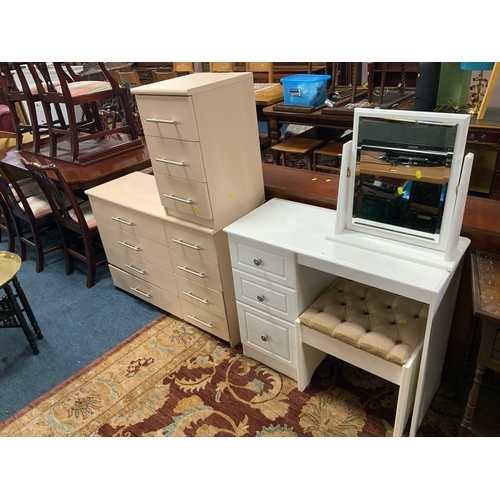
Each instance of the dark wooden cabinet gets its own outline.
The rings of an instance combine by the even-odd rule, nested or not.
[[[418,74],[418,62],[408,62],[404,63],[400,62],[386,62],[386,79],[385,86],[391,87],[395,87],[400,83],[403,64],[406,65],[405,85],[409,88],[415,88]],[[380,86],[382,74],[382,62],[376,62],[374,65],[374,86]]]

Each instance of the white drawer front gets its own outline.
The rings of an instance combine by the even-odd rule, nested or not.
[[[99,228],[102,241],[107,251],[108,247],[114,247],[141,260],[144,260],[165,268],[172,272],[173,268],[170,256],[170,251],[167,246],[158,243],[134,234],[122,230],[113,226],[107,225],[101,231],[101,227],[105,224],[100,224]]]
[[[213,263],[205,262],[199,260],[185,255],[174,250],[170,250],[170,252],[175,274],[202,285],[218,291],[222,291],[222,283],[220,273],[219,266]]]
[[[237,270],[233,270],[234,285],[237,299],[270,314],[278,316],[293,323],[299,315],[297,305],[297,291],[284,287]]]
[[[292,324],[266,314],[237,301],[238,318],[242,343],[279,360],[296,365],[295,342],[295,326]]]
[[[206,183],[195,182],[171,176],[155,173],[155,176],[162,205],[177,212],[190,214],[205,219],[212,220],[212,214],[208,190]]]
[[[190,97],[172,96],[146,96],[138,95],[136,98],[147,143],[147,136],[162,137],[192,141],[198,141],[198,135],[192,102]]]
[[[109,267],[114,285],[135,296],[153,305],[178,317],[182,317],[182,310],[178,296],[170,293],[125,272],[111,265]]]
[[[189,280],[175,274],[175,280],[177,284],[178,293],[181,299],[194,305],[206,311],[221,317],[225,317],[225,310],[223,296],[222,292],[214,290]]]
[[[184,320],[210,333],[215,336],[224,340],[229,341],[229,329],[225,317],[220,317],[209,312],[191,303],[181,300]]]
[[[108,244],[105,249],[107,258],[109,263],[147,282],[159,287],[172,294],[178,295],[177,287],[174,273],[172,272],[172,268],[170,258],[168,258],[168,266],[159,266],[137,256],[126,252]]]
[[[108,225],[121,229],[122,231],[142,236],[148,239],[167,246],[166,234],[163,221],[150,217],[128,208],[101,201],[93,198],[91,203],[92,209],[98,224],[100,235],[106,230],[101,230],[102,221]]]
[[[171,139],[152,137],[147,137],[147,146],[154,170],[155,174],[160,173],[199,182],[205,182],[206,180],[201,151],[200,144],[196,142],[183,141]]]
[[[267,280],[273,281],[294,288],[297,286],[295,258],[295,254],[291,252],[266,245],[251,240],[247,240],[229,235],[229,241],[232,266],[236,268]]]
[[[201,260],[217,264],[218,260],[217,249],[213,235],[200,231],[179,225],[173,225],[169,224],[165,226],[168,240],[168,247],[188,256]]]

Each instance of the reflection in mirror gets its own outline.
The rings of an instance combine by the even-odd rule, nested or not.
[[[360,226],[377,227],[393,232],[409,234],[438,242],[457,131],[457,123],[370,117],[360,117],[357,140],[356,157],[356,174],[352,215],[352,224]]]

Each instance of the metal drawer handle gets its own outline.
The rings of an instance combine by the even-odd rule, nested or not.
[[[126,221],[126,220],[119,218],[121,217],[116,217],[112,216],[111,219],[119,222],[130,226],[134,225],[134,223],[130,221]]]
[[[257,300],[261,302],[265,302],[264,301],[265,298],[263,294],[259,294],[258,296],[257,294]]]
[[[205,273],[196,272],[184,266],[176,266],[181,270],[197,276],[200,277],[204,278],[207,277],[203,274]]]
[[[185,242],[179,239],[174,239],[173,237],[172,241],[181,245],[197,250],[201,250],[202,248],[198,245],[193,245]]]
[[[139,247],[131,245],[124,241],[118,241],[118,243],[122,245],[135,251],[139,251],[140,249]]]
[[[261,334],[261,339],[262,341],[267,342],[268,340],[268,335],[263,334],[262,336]]]
[[[146,121],[148,122],[159,123],[172,124],[176,124],[179,123],[175,120],[162,119],[152,118],[146,118]]]
[[[143,292],[137,288],[135,287],[131,287],[131,291],[132,290],[147,298],[152,298],[152,296],[148,293]]]
[[[146,272],[137,268],[132,265],[128,264],[124,264],[125,266],[126,267],[140,274],[145,275],[146,273]]]
[[[253,261],[256,266],[260,266],[262,263],[262,262],[260,258],[255,258],[257,259],[253,259],[255,260]]]
[[[203,299],[199,297],[196,296],[190,292],[183,291],[182,293],[187,296],[191,298],[201,302],[205,304],[209,304],[209,302],[207,299]]]
[[[185,199],[177,197],[171,194],[170,195],[166,194],[163,195],[163,196],[170,199],[188,204],[193,204],[194,202],[190,199]]]
[[[193,315],[188,315],[188,319],[189,318],[202,324],[207,327],[212,328],[213,328],[213,325],[211,323],[207,323],[197,318]]]
[[[188,165],[184,162],[182,160],[181,162],[169,160],[162,158],[155,158],[156,161],[160,162],[174,165],[179,166],[184,166]]]

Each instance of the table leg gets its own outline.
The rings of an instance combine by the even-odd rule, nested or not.
[[[31,323],[33,327],[35,333],[38,339],[43,339],[43,334],[42,336],[41,330],[29,304],[20,283],[15,276],[12,281],[16,290],[16,292]]]
[[[481,322],[481,341],[477,361],[477,365],[473,385],[469,394],[466,408],[459,432],[459,436],[468,436],[472,429],[472,424],[478,398],[480,385],[481,385],[485,370],[493,348],[498,327],[496,323],[482,319]]]
[[[9,284],[4,284],[3,288],[17,317],[18,321],[21,326],[26,337],[32,350],[35,355],[39,354],[39,350],[21,309],[18,304],[17,299],[12,290]]]
[[[281,136],[277,118],[276,117],[268,116],[267,120],[268,122],[268,135],[271,139],[271,147],[280,142],[280,138]],[[273,159],[275,164],[279,164],[280,152],[278,151],[272,150]]]

